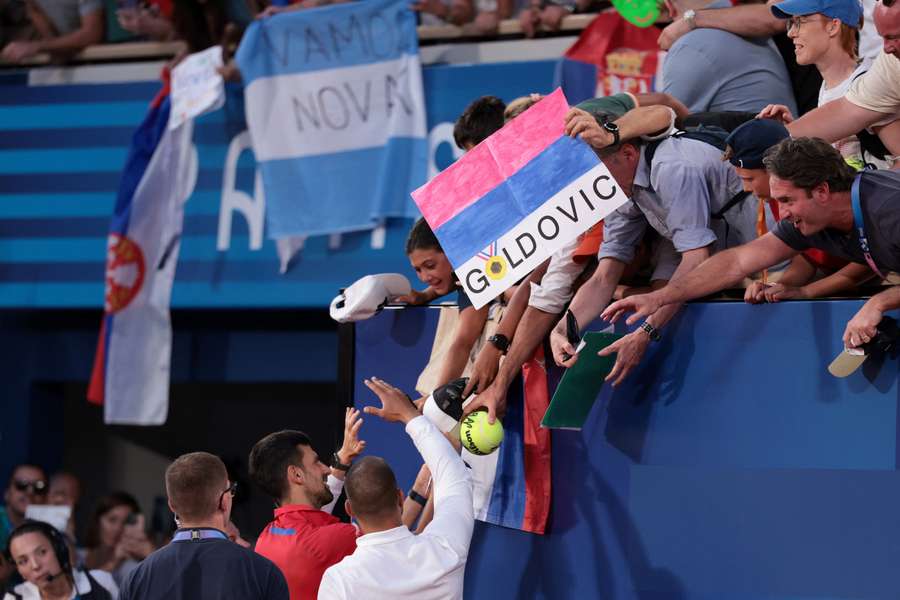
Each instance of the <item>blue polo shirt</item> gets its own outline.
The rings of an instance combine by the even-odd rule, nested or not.
[[[289,600],[288,587],[279,569],[269,560],[228,540],[224,533],[209,528],[201,531],[219,532],[221,537],[181,541],[174,541],[150,555],[135,569],[120,588],[119,600],[152,600],[164,598],[170,600]]]

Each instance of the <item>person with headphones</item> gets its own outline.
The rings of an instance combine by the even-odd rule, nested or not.
[[[69,600],[73,598],[80,600],[115,600],[115,596],[105,588],[89,573],[72,567],[70,552],[65,537],[50,524],[39,521],[28,520],[23,523],[11,532],[9,538],[8,557],[16,567],[19,574],[24,581],[12,587],[4,596],[4,600]]]

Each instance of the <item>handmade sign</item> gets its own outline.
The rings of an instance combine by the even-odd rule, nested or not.
[[[564,120],[569,107],[563,92],[558,89],[488,138],[413,194],[413,198],[440,242],[466,293],[476,308],[484,306],[531,271],[550,255],[627,201],[611,174],[585,142],[564,135]]]
[[[203,51],[189,55],[172,70],[171,79],[171,109],[168,127],[174,130],[183,123],[204,113],[217,110],[225,104],[224,80],[218,69],[223,66],[222,46],[215,46]]]

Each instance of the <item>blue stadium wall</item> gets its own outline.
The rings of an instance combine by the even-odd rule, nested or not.
[[[769,600],[900,599],[900,476],[898,472],[898,367],[896,359],[871,364],[845,380],[828,375],[825,367],[839,350],[842,328],[861,303],[856,301],[817,301],[754,307],[737,302],[693,303],[666,329],[664,341],[652,348],[636,372],[619,389],[602,391],[583,430],[552,432],[553,496],[548,534],[539,536],[479,523],[476,527],[466,575],[466,598]],[[388,311],[356,326],[355,381],[374,374],[410,391],[430,352],[437,310]],[[417,452],[398,426],[369,420],[365,426],[370,451],[386,457],[396,468],[401,485],[410,486],[418,466]],[[354,393],[357,406],[372,404],[372,394],[360,384]]]
[[[159,65],[131,64],[0,72],[0,337],[4,345],[0,373],[5,385],[0,401],[0,481],[5,481],[13,464],[31,459],[53,469],[62,465],[63,425],[59,406],[64,400],[44,385],[88,381],[103,304],[107,231],[131,137],[159,89]],[[198,151],[199,171],[196,188],[186,204],[182,243],[172,299],[174,326],[173,383],[220,382],[252,383],[289,382],[335,385],[338,377],[338,343],[335,326],[323,311],[340,288],[369,273],[400,272],[416,280],[402,250],[410,220],[390,221],[380,242],[367,233],[310,238],[288,272],[280,275],[274,242],[264,237],[259,248],[251,248],[247,219],[239,212],[232,213],[232,225],[219,232],[227,169],[234,169],[236,190],[252,196],[255,166],[252,150],[243,150],[229,166],[228,149],[246,129],[241,87],[228,86],[225,108],[197,119],[193,141]],[[556,61],[530,60],[525,62],[427,66],[424,70],[430,147],[430,169],[434,172],[449,165],[458,153],[452,139],[452,123],[472,99],[489,91],[508,100],[535,91],[551,90]],[[282,328],[272,324],[271,310],[287,319]]]

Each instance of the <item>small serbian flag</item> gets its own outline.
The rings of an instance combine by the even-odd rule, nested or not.
[[[481,308],[531,271],[552,254],[627,201],[610,173],[587,144],[564,134],[564,122],[569,106],[562,91],[557,89],[470,151],[463,157],[413,193],[413,198],[441,244],[468,296],[476,308]]]

